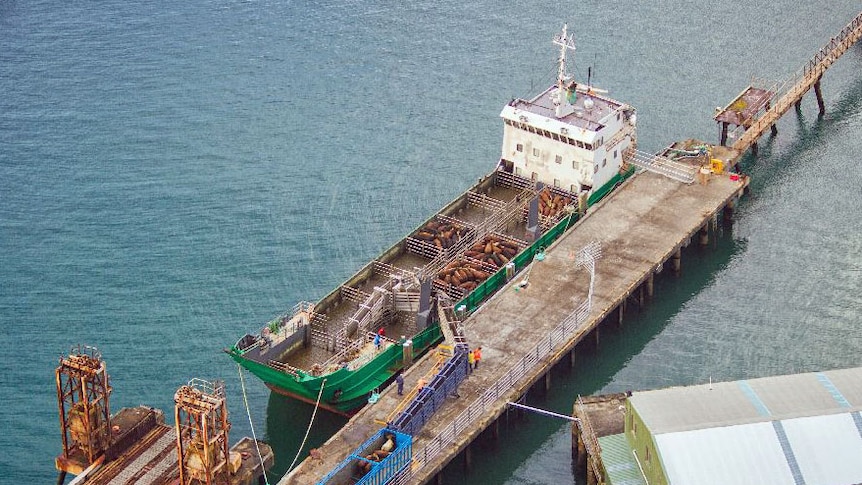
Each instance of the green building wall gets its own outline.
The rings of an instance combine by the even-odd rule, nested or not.
[[[647,479],[650,485],[668,485],[668,481],[665,475],[662,463],[653,436],[629,400],[626,400],[626,407],[625,435],[630,447],[635,453],[643,472]]]

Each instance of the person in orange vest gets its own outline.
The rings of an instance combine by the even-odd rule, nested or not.
[[[468,368],[467,366],[468,375],[470,372],[471,374],[475,364],[475,357],[474,352],[475,351],[471,350],[468,353],[467,358]]]
[[[473,352],[474,364],[474,368],[478,368],[479,363],[481,360],[481,354],[482,348],[481,346],[476,348]]]

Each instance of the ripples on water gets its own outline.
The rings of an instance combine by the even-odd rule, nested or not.
[[[0,478],[9,483],[53,481],[52,459],[60,450],[53,379],[57,357],[79,342],[97,345],[104,353],[114,388],[112,408],[147,403],[171,411],[173,391],[192,377],[226,379],[235,439],[251,433],[241,405],[237,370],[219,350],[301,299],[318,298],[494,166],[502,132],[497,114],[507,100],[543,88],[554,75],[550,37],[568,20],[580,43],[575,67],[580,76],[593,64],[596,83],[639,109],[641,149],[653,150],[682,137],[716,138],[711,107],[728,102],[753,74],[777,78],[793,71],[858,11],[856,2],[802,5],[782,0],[766,6],[734,1],[694,7],[659,1],[615,6],[588,2],[561,16],[555,2],[416,2],[395,7],[377,2],[199,2],[195,4],[104,2],[100,5],[10,1],[0,3],[0,317],[7,349],[0,361]],[[600,354],[582,356],[574,373],[559,372],[553,392],[536,404],[566,413],[575,395],[858,365],[862,207],[856,158],[862,144],[862,49],[857,45],[823,79],[829,114],[817,120],[813,99],[806,98],[801,118],[790,113],[779,125],[780,133],[749,166],[755,189],[739,210],[736,224],[706,249],[687,252],[682,279],[660,278],[656,299],[642,314],[631,314],[624,333],[604,336]],[[464,477],[457,464],[447,471],[447,483],[564,483],[571,480],[567,426],[534,417],[508,421],[502,443],[480,443],[473,474]],[[252,378],[247,389],[258,432],[275,443],[281,470],[291,462],[312,407],[280,399]],[[321,414],[310,441],[312,446],[326,439],[343,421]]]

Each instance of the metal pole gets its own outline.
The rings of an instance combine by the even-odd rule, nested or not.
[[[576,422],[580,422],[579,418],[568,416],[550,411],[544,410],[537,408],[528,406],[513,402],[507,402],[507,405],[544,415],[551,417],[554,417],[566,420]]]

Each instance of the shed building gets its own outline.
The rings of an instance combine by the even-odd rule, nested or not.
[[[850,485],[862,482],[862,368],[849,369],[754,379],[633,393],[626,401],[625,434],[600,438],[603,462],[608,482],[615,485],[643,483],[653,485],[713,484],[790,485]]]

